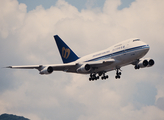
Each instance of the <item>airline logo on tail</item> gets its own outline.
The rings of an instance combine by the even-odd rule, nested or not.
[[[58,49],[62,59],[63,63],[69,63],[77,60],[78,59],[80,58],[67,46],[67,44],[57,35],[54,36]]]
[[[70,53],[70,49],[63,47],[62,48],[62,57],[66,59],[69,57]]]

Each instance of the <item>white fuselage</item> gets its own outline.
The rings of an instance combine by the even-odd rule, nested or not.
[[[93,62],[97,61],[102,60],[106,61],[105,60],[113,59],[116,61],[113,64],[101,67],[92,71],[93,72],[105,71],[105,72],[117,69],[122,67],[123,66],[131,64],[137,60],[143,57],[147,53],[149,49],[149,45],[143,42],[136,38],[132,39],[130,39],[119,43],[108,48],[99,52],[94,53],[86,56],[82,57],[76,61],[74,62],[80,65],[86,64],[92,62]],[[91,72],[89,72],[84,72],[86,73],[81,72],[82,74],[86,74]]]

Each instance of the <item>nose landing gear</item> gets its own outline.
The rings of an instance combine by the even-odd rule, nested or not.
[[[122,71],[119,69],[116,69],[116,74],[115,78],[118,79],[120,79],[121,73],[120,71],[119,73],[119,70]]]

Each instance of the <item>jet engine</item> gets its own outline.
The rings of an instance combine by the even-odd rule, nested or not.
[[[49,66],[45,67],[40,71],[40,74],[43,74],[41,75],[46,74],[51,74],[53,71],[53,67]]]
[[[148,66],[146,67],[150,67],[153,66],[155,62],[154,61],[153,59],[149,59],[148,62]]]
[[[154,60],[149,58],[141,60],[139,62],[135,67],[135,69],[143,68],[148,67],[150,67],[154,65]]]
[[[91,66],[89,64],[85,64],[83,65],[77,69],[77,72],[81,73],[85,73],[90,71],[91,70]]]

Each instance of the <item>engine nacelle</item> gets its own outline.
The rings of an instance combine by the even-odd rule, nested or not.
[[[139,68],[143,68],[148,66],[148,61],[145,59],[144,59],[140,61],[137,66],[139,66]]]
[[[148,59],[148,66],[146,67],[150,67],[154,65],[155,63],[153,59]]]
[[[135,67],[139,69],[140,68],[150,67],[153,66],[155,62],[154,61],[153,59],[147,58],[148,59],[144,59],[139,62],[136,66],[138,67]]]
[[[45,67],[40,71],[40,74],[43,74],[41,75],[46,74],[51,74],[53,71],[53,67],[49,66]]]
[[[86,73],[90,71],[91,70],[91,66],[89,64],[85,64],[83,65],[77,69],[77,72],[80,73]]]

